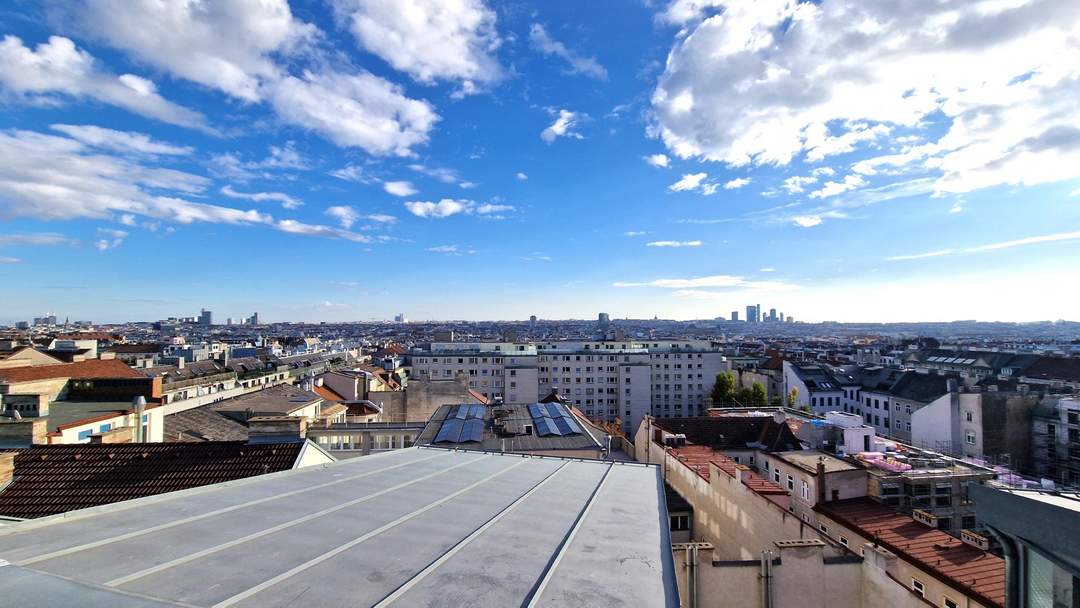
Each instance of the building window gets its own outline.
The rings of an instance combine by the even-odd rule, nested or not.
[[[925,597],[925,588],[923,582],[917,579],[912,578],[912,588],[915,593],[921,597]]]
[[[828,531],[827,527],[823,524],[819,524],[819,529],[822,534],[828,535]]]
[[[775,482],[779,484],[780,482],[780,477],[781,473],[779,468],[775,468],[773,472],[774,483]]]
[[[944,597],[943,604],[944,608],[958,608],[958,602],[948,597]]]
[[[787,488],[790,492],[794,490],[794,479],[792,475],[788,475],[787,478]]]
[[[965,413],[967,423],[968,422],[973,422],[973,413],[969,411]]]
[[[976,445],[976,436],[975,432],[971,431],[967,431],[965,435],[965,441],[968,445],[972,445],[972,446]]]
[[[843,536],[839,536],[839,541],[843,546],[847,547],[849,546],[849,542],[847,538]]]
[[[690,517],[687,515],[672,515],[670,518],[670,531],[686,531],[690,530]]]
[[[88,441],[93,431],[91,429],[87,429],[79,432],[77,436],[78,441],[83,442]]]

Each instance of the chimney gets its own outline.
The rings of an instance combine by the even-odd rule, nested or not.
[[[90,435],[90,444],[96,444],[133,443],[134,437],[134,429],[131,427],[118,427],[111,430]]]
[[[12,480],[14,471],[14,459],[17,453],[13,452],[0,453],[0,488],[5,486]]]
[[[135,415],[134,428],[135,426],[134,440],[136,443],[140,443],[144,442],[142,418],[145,410],[146,400],[144,396],[136,396],[132,402],[132,408]]]
[[[303,416],[254,416],[247,421],[249,438],[248,443],[252,444],[269,443],[283,443],[300,442],[306,440],[307,418]]]
[[[820,504],[826,502],[827,491],[826,486],[826,475],[825,456],[820,456],[816,464],[816,471],[817,503]]]
[[[735,481],[738,483],[743,483],[744,479],[744,476],[748,476],[749,472],[749,468],[745,465],[739,464],[735,466]]]
[[[0,446],[20,448],[30,447],[34,445],[43,445],[47,443],[47,419],[24,419],[0,424]]]

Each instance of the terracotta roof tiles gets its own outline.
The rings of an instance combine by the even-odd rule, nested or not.
[[[120,360],[114,359],[99,360],[95,359],[67,364],[0,369],[0,383],[12,383],[61,378],[84,379],[115,378],[143,378],[143,375]]]

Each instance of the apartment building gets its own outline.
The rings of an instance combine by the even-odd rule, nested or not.
[[[703,414],[717,373],[729,370],[729,364],[717,345],[705,340],[603,341],[564,341],[529,343],[469,343],[437,342],[409,354],[412,376],[427,379],[452,378],[459,374],[469,375],[469,387],[487,398],[512,403],[538,402],[540,396],[557,391],[592,420],[618,422],[630,433],[646,414],[662,417],[683,417]]]
[[[1059,483],[1072,486],[1080,486],[1080,399],[1072,397],[1062,398],[1049,397],[1035,407],[1032,416],[1032,472],[1041,477]]]

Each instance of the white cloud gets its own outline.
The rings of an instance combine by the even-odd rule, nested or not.
[[[400,87],[384,79],[363,71],[351,75],[327,70],[322,72],[305,72],[303,77],[286,76],[274,87],[271,102],[278,114],[286,121],[309,129],[316,132],[342,147],[359,147],[374,155],[412,156],[412,147],[426,142],[430,131],[439,118],[429,103],[407,98]]]
[[[790,194],[795,194],[803,192],[805,187],[806,186],[817,182],[819,178],[812,176],[793,176],[785,179],[781,187]]]
[[[810,193],[810,198],[825,198],[833,196],[849,191],[866,184],[865,179],[858,175],[854,174],[849,174],[840,181],[829,181],[825,183],[821,189]]]
[[[583,136],[575,130],[579,122],[584,118],[583,114],[570,111],[563,109],[557,111],[555,121],[541,132],[541,139],[547,143],[551,143],[559,137],[565,137],[577,139],[583,139]]]
[[[70,39],[56,36],[30,50],[18,37],[7,35],[0,42],[0,85],[12,92],[33,102],[53,102],[60,96],[89,99],[116,106],[143,116],[180,126],[212,132],[202,114],[166,100],[156,93],[156,87],[152,82],[131,74],[117,76],[101,70],[92,56],[85,51],[78,49]]]
[[[210,87],[249,103],[268,101],[282,121],[311,130],[342,147],[359,147],[374,155],[411,156],[411,147],[424,143],[438,117],[428,103],[406,97],[399,86],[363,70],[342,73],[328,66],[341,62],[315,43],[325,37],[315,26],[293,18],[287,0],[236,0],[207,3],[112,0],[89,0],[76,11],[82,29],[114,47],[127,51],[136,60],[154,65],[178,77]],[[310,68],[291,75],[288,68],[292,64],[304,65],[304,59]]]
[[[409,182],[407,181],[386,181],[383,185],[385,191],[395,196],[404,197],[414,194],[419,191]]]
[[[361,183],[370,183],[374,180],[367,175],[365,171],[362,167],[353,164],[349,164],[344,167],[329,172],[330,175],[339,179]]]
[[[624,231],[624,236],[632,237],[645,235],[648,232],[644,231],[626,231],[625,233]]]
[[[197,222],[237,225],[260,225],[291,233],[344,239],[356,242],[373,242],[371,238],[334,228],[307,225],[293,220],[274,220],[270,215],[253,209],[247,210],[186,200],[185,196],[204,196],[209,180],[202,176],[148,165],[146,156],[134,161],[131,157],[110,156],[74,139],[28,131],[0,131],[0,215],[48,220],[92,219],[110,220],[127,215],[146,218],[143,224],[148,230],[160,220],[186,224]],[[33,241],[24,236],[25,242],[55,243],[64,237],[49,235]]]
[[[821,224],[824,221],[820,215],[800,215],[790,218],[797,226],[805,228],[813,227]]]
[[[270,152],[269,156],[255,165],[259,168],[290,169],[301,170],[309,169],[309,163],[293,148],[294,144],[290,141],[281,147],[277,146],[270,146]]]
[[[668,168],[670,160],[668,156],[659,152],[658,154],[649,155],[644,157],[645,161],[652,166],[662,168]]]
[[[969,247],[961,249],[946,249],[924,253],[892,256],[884,259],[888,261],[898,261],[919,259],[957,254],[968,254],[983,253],[1031,245],[1057,242],[1076,241],[1080,240],[1080,231],[1064,232],[1017,239]]]
[[[516,179],[524,181],[529,179],[528,175],[522,172],[517,172],[516,175]]]
[[[421,201],[410,201],[403,203],[409,212],[418,217],[425,218],[443,218],[466,212],[470,201],[462,201],[451,199],[443,199],[437,202]]]
[[[668,187],[669,191],[689,191],[697,189],[703,180],[708,176],[703,171],[702,173],[690,174],[684,174],[680,180]]]
[[[26,233],[24,234],[0,234],[0,246],[22,245],[43,246],[54,246],[65,245],[74,246],[79,244],[79,241],[58,233]]]
[[[573,74],[581,74],[602,80],[607,80],[608,76],[607,70],[593,57],[585,57],[570,50],[561,42],[552,39],[542,24],[534,23],[530,26],[529,35],[532,46],[546,56],[555,56],[561,58],[569,64],[569,71]]]
[[[128,235],[128,232],[122,230],[103,228],[98,228],[97,233],[99,237],[104,237],[95,242],[95,247],[100,251],[115,248],[120,246]]]
[[[274,55],[290,53],[317,35],[316,27],[293,19],[287,0],[237,0],[205,3],[183,2],[157,2],[150,0],[86,0],[79,15],[79,21],[86,32],[101,39],[112,46],[129,52],[140,61],[163,69],[177,76],[221,91],[248,102],[256,102],[264,97],[266,84],[279,78],[282,70],[275,61]]]
[[[777,271],[775,270],[777,269],[770,267],[764,267],[759,269],[759,272],[765,273],[769,273]]]
[[[360,218],[360,214],[354,209],[348,206],[331,206],[325,210],[325,214],[337,220],[343,228],[348,229]]]
[[[364,244],[372,243],[375,240],[370,237],[343,229],[334,228],[322,225],[312,225],[289,219],[285,219],[275,222],[275,228],[283,232],[308,236],[313,236],[326,238],[341,239]]]
[[[16,257],[6,256],[0,256],[0,264],[14,264],[21,263],[22,259]]]
[[[711,275],[709,276],[680,279],[659,279],[642,282],[615,282],[612,287],[621,288],[650,287],[681,290],[712,289],[743,289],[772,290],[791,289],[795,286],[786,283],[773,281],[751,281],[739,276],[727,275]]]
[[[685,241],[664,240],[666,241],[655,241],[646,243],[646,247],[669,248],[698,247],[702,245],[701,240]]]
[[[458,0],[451,2],[440,0],[334,0],[337,15],[344,20],[359,44],[397,69],[408,74],[415,80],[427,84],[440,80],[461,81],[461,94],[475,92],[478,84],[490,83],[502,77],[502,69],[494,55],[501,42],[495,27],[496,14],[480,0]]]
[[[514,210],[514,206],[488,203],[479,204],[474,201],[461,199],[443,199],[437,202],[423,201],[410,201],[403,203],[408,211],[417,217],[426,218],[444,218],[459,214],[479,215],[491,219],[502,219],[501,213]]]
[[[898,150],[857,166],[855,172],[868,175],[884,164],[934,175],[938,193],[959,193],[1000,184],[1029,185],[1080,177],[1080,76],[1080,47],[1074,42],[1080,33],[1080,5],[1071,0],[1023,0],[920,4],[917,10],[904,3],[867,3],[854,0],[727,2],[716,0],[678,0],[669,5],[662,18],[683,25],[652,98],[656,119],[651,129],[677,157],[719,161],[732,165],[785,165],[798,156],[810,161],[879,145],[885,136],[902,130],[905,143],[924,136],[930,143]]]
[[[467,254],[472,255],[477,253],[477,250],[470,249],[462,250],[456,245],[443,245],[439,246],[435,246],[427,248],[427,251],[452,256],[459,256],[463,254]]]
[[[407,166],[412,170],[447,184],[455,184],[465,188],[471,187],[476,185],[462,179],[455,170],[443,167],[431,167],[418,163],[414,163]]]
[[[723,184],[723,188],[727,190],[738,189],[743,187],[751,183],[752,179],[750,178],[735,178]]]
[[[294,209],[304,205],[301,201],[285,193],[277,192],[263,192],[245,193],[236,191],[230,186],[226,185],[219,191],[224,195],[229,198],[262,202],[271,201],[280,203],[284,209]]]
[[[49,128],[63,133],[74,139],[91,146],[113,151],[145,154],[172,155],[189,155],[194,149],[188,146],[176,146],[155,140],[142,133],[121,131],[89,125],[52,124]]]
[[[384,224],[388,224],[396,222],[398,220],[395,216],[387,214],[370,214],[363,217],[371,221]]]
[[[1076,189],[1069,193],[1068,197],[1080,197],[1080,189]]]

